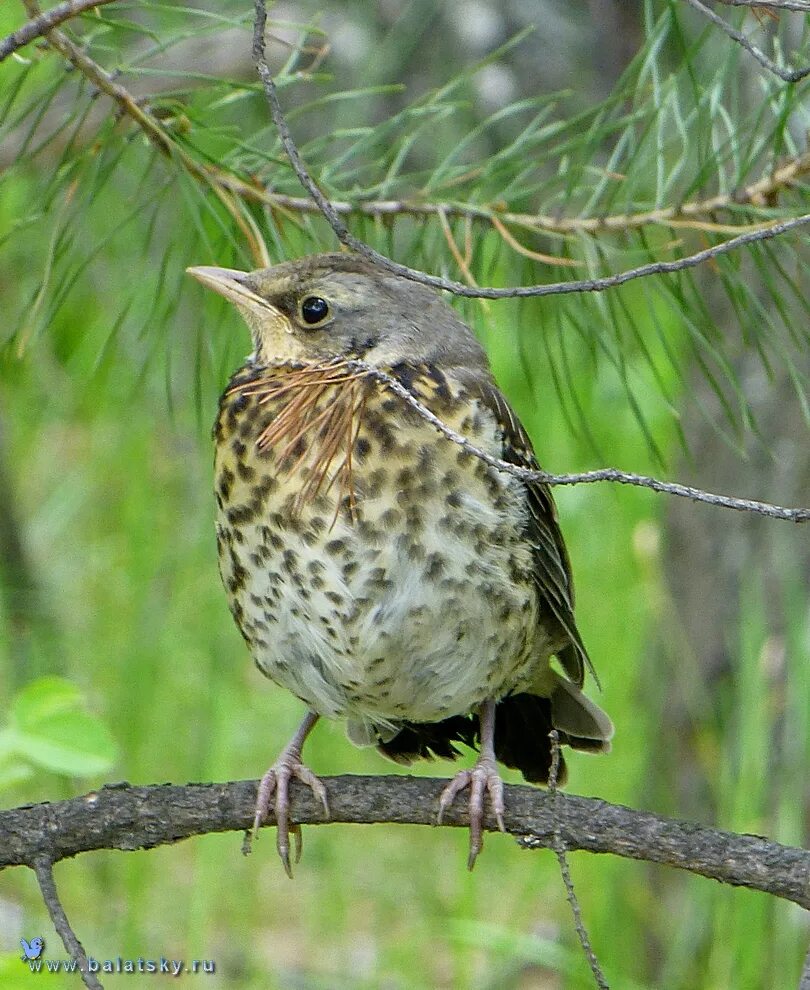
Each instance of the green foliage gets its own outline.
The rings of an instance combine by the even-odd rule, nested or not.
[[[469,269],[478,281],[504,284],[596,276],[695,250],[735,230],[809,209],[803,169],[768,196],[745,195],[744,190],[802,152],[801,135],[810,124],[801,92],[764,73],[741,72],[740,51],[714,29],[697,31],[679,2],[646,2],[647,40],[608,96],[586,109],[572,92],[531,95],[484,114],[476,110],[474,82],[483,70],[521,56],[541,40],[527,28],[480,60],[455,68],[417,95],[401,94],[393,63],[384,79],[377,62],[352,74],[353,86],[337,89],[316,48],[327,40],[316,22],[270,27],[295,39],[276,73],[301,150],[325,193],[360,206],[381,199],[447,209],[453,238],[463,245],[469,223],[452,212],[472,205],[508,218],[511,233],[529,249],[560,258],[561,265],[526,263],[485,219],[475,221]],[[103,315],[116,339],[146,342],[134,359],[136,375],[156,358],[156,341],[148,336],[199,305],[198,290],[187,285],[182,269],[195,261],[254,265],[241,227],[249,216],[263,233],[274,259],[333,244],[323,221],[285,206],[267,210],[255,198],[223,200],[214,187],[223,175],[278,194],[301,194],[269,121],[263,95],[248,63],[250,12],[234,2],[209,11],[144,1],[104,7],[75,25],[84,50],[134,91],[154,91],[145,103],[163,129],[171,154],[157,152],[131,122],[99,111],[96,89],[74,71],[68,80],[58,58],[28,50],[4,66],[4,97],[0,104],[0,139],[11,157],[0,188],[9,222],[4,248],[11,264],[22,255],[34,263],[3,330],[7,349],[18,352],[69,312],[97,285],[117,285]],[[600,352],[599,372],[627,393],[640,436],[661,459],[635,397],[648,377],[662,402],[673,410],[657,379],[696,360],[716,394],[721,412],[713,421],[729,442],[740,446],[756,425],[735,364],[742,345],[755,350],[768,374],[786,366],[806,407],[806,379],[801,368],[806,302],[799,283],[806,235],[793,235],[769,245],[719,259],[712,268],[638,288],[552,303],[580,325],[568,349]],[[355,221],[355,229],[376,246],[432,271],[456,268],[435,214],[424,220]],[[572,424],[588,429],[576,409],[584,396],[541,329],[522,328],[530,346],[542,346],[547,371],[571,392]],[[194,54],[229,30],[240,47],[223,73],[197,71]],[[577,226],[555,232],[531,227],[534,215],[580,219],[618,218],[606,229]],[[676,306],[682,317],[663,337],[655,315],[630,302],[639,290],[660,297],[653,310]],[[204,390],[216,372],[188,339],[179,354]],[[698,202],[716,203],[682,217],[623,223],[620,218]],[[187,381],[171,382],[170,404],[188,394]],[[125,261],[132,278],[120,287],[113,270]],[[189,173],[190,164],[212,170],[208,181]],[[720,294],[729,301],[724,310],[705,303]]]
[[[11,700],[8,724],[0,730],[0,790],[27,781],[38,769],[68,776],[87,777],[109,772],[117,757],[116,746],[108,730],[99,718],[86,712],[81,692],[73,683],[58,677],[44,677],[31,682]]]

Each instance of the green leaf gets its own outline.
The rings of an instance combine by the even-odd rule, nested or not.
[[[37,679],[24,687],[12,701],[11,712],[11,723],[14,728],[25,731],[38,726],[60,713],[77,709],[82,703],[81,692],[75,684],[63,678],[54,675]]]
[[[117,756],[117,747],[107,728],[95,717],[80,711],[61,711],[42,723],[27,730],[14,732],[15,747],[20,756],[45,769],[64,774],[82,776],[105,772],[113,766]]]
[[[80,776],[91,775],[107,771],[117,759],[117,747],[108,729],[98,717],[83,711],[84,700],[80,689],[69,680],[54,675],[37,679],[24,687],[12,700],[8,728],[0,733],[0,787],[8,787],[30,775],[29,763],[59,773]]]

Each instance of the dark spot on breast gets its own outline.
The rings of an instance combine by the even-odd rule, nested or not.
[[[237,526],[251,521],[255,515],[255,508],[251,505],[243,505],[241,506],[234,506],[228,509],[226,513],[226,517],[231,524]]]
[[[451,396],[447,383],[446,376],[434,364],[426,364],[424,367],[427,375],[435,385],[435,395],[439,398],[445,400],[449,400]]]
[[[224,467],[219,474],[218,483],[218,490],[224,499],[228,499],[231,492],[233,483],[235,479],[235,475],[228,467]]]
[[[401,514],[397,509],[391,508],[383,512],[380,518],[380,523],[385,527],[390,529],[396,527],[399,523],[401,519]]]
[[[393,377],[397,379],[407,390],[413,391],[414,382],[417,374],[417,369],[412,365],[401,363],[392,367],[391,371]]]

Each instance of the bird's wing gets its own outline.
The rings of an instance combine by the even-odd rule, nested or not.
[[[574,593],[569,558],[558,523],[556,507],[549,487],[541,482],[529,481],[525,485],[529,513],[527,537],[534,549],[534,580],[542,600],[557,620],[569,639],[568,645],[558,651],[557,655],[567,675],[578,687],[582,686],[586,666],[598,683],[598,679],[577,628],[573,613]],[[460,370],[459,376],[472,395],[493,413],[502,431],[502,460],[533,471],[540,469],[528,434],[505,398],[489,376]]]

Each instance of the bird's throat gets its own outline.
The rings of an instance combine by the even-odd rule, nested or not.
[[[337,506],[346,508],[352,515],[355,502],[353,479],[352,453],[362,419],[370,384],[360,372],[339,359],[302,365],[284,364],[263,369],[259,375],[238,376],[224,395],[219,425],[231,422],[246,443],[255,449],[241,451],[249,460],[272,461],[274,471],[280,476],[295,477],[298,490],[291,511],[296,515],[320,494],[327,494],[338,485]]]

